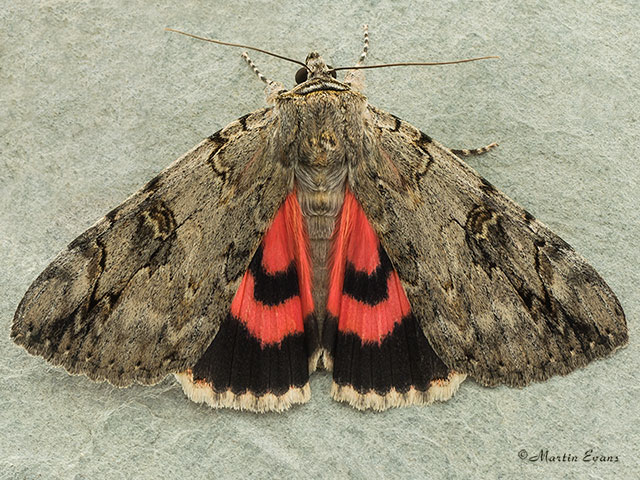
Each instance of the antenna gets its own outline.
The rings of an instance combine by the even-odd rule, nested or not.
[[[227,46],[238,47],[247,49],[263,53],[269,55],[298,64],[305,68],[307,68],[305,64],[302,62],[271,52],[255,47],[239,44],[221,41],[213,39],[207,38],[170,28],[165,28],[165,31],[168,31],[177,33],[200,40],[218,44]]]

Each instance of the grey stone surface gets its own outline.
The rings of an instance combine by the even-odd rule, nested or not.
[[[342,3],[323,1],[152,2],[44,0],[1,1],[0,17],[0,332],[0,479],[263,478],[640,478],[638,383],[639,247],[639,93],[638,39],[640,12],[637,2],[555,1],[518,2],[494,1],[402,2],[363,0]],[[9,340],[9,329],[15,307],[31,281],[65,245],[187,149],[232,120],[263,105],[262,87],[234,49],[216,46],[162,31],[165,26],[259,46],[302,59],[312,49],[319,49],[335,66],[354,62],[361,48],[361,23],[370,23],[371,62],[448,59],[496,53],[502,60],[443,67],[373,70],[367,76],[369,102],[404,118],[450,147],[477,147],[497,140],[502,145],[493,153],[468,162],[570,243],[594,265],[617,293],[629,318],[630,346],[571,375],[521,389],[484,388],[468,380],[453,400],[445,404],[364,414],[329,399],[330,375],[314,374],[312,402],[282,415],[217,411],[189,402],[172,378],[155,387],[115,388],[70,375],[28,355]],[[267,75],[292,85],[297,66],[255,53],[253,58]],[[533,455],[546,448],[550,455],[576,454],[576,462],[528,462],[517,458],[521,448]],[[617,463],[582,461],[588,448],[600,455],[619,457]]]

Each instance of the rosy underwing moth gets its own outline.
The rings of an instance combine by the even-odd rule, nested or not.
[[[362,67],[369,41],[365,32],[365,48],[358,63],[341,82],[319,54],[311,52],[296,75],[297,85],[291,89],[266,79],[245,56],[267,88],[270,106],[239,118],[185,154],[75,240],[36,278],[17,308],[11,334],[16,343],[73,373],[122,387],[136,382],[151,385],[174,373],[190,399],[210,406],[277,412],[310,399],[309,374],[319,367],[333,371],[332,396],[357,408],[377,410],[449,399],[467,376],[484,385],[522,386],[575,370],[627,343],[626,320],[616,296],[593,268],[564,241],[466,165],[460,157],[489,149],[451,150],[403,120],[370,105],[362,92]]]

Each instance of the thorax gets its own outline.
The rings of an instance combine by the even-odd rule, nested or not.
[[[284,146],[284,161],[293,164],[294,182],[300,205],[307,224],[310,239],[328,239],[331,235],[335,220],[342,206],[349,169],[363,154],[366,132],[366,98],[360,94],[353,92],[316,92],[303,96],[283,95],[275,102],[280,122],[278,135],[279,144]]]

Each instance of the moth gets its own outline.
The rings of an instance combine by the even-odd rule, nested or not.
[[[312,51],[296,75],[297,85],[290,89],[263,76],[244,53],[245,59],[267,86],[268,107],[243,116],[194,147],[67,246],[33,282],[16,310],[11,336],[17,344],[70,372],[123,387],[136,383],[153,385],[173,373],[191,401],[257,412],[279,411],[310,400],[309,375],[319,367],[333,371],[332,397],[360,409],[379,409],[448,400],[467,376],[486,386],[520,386],[568,373],[627,344],[628,334],[622,307],[609,286],[568,244],[470,168],[460,157],[490,149],[451,150],[401,119],[368,104],[362,90],[368,35],[365,29],[365,46],[358,62],[340,82],[334,69]]]

